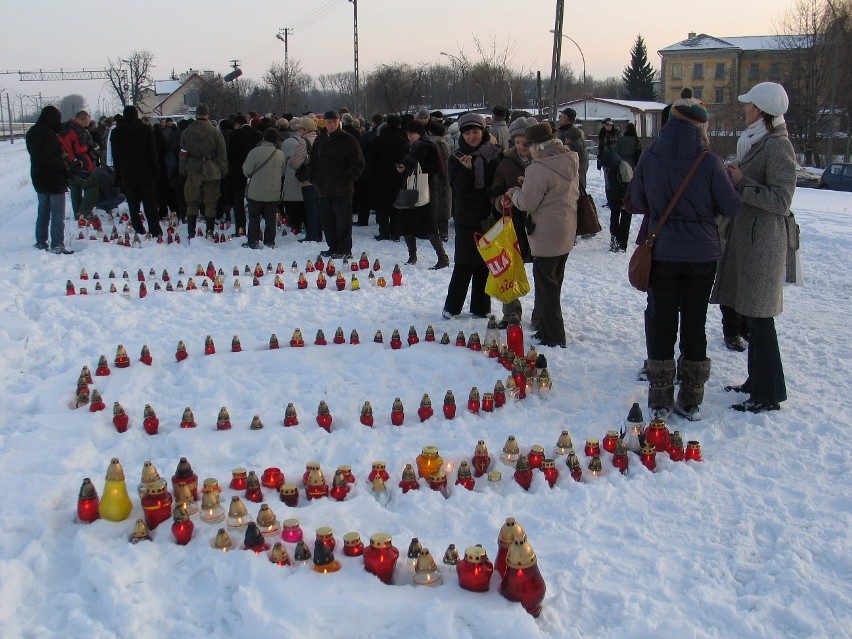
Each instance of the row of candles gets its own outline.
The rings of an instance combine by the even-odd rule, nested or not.
[[[493,392],[480,393],[477,387],[473,387],[468,395],[467,410],[472,413],[489,413],[505,404],[507,394],[515,400],[523,399],[529,391],[545,395],[552,389],[552,380],[548,371],[546,358],[531,347],[525,355],[518,355],[506,345],[498,350],[499,331],[489,326],[486,335],[493,330],[490,348],[483,349],[478,333],[472,333],[467,341],[461,330],[456,338],[455,345],[477,352],[482,352],[511,372],[504,385],[500,379],[495,384]],[[93,379],[89,368],[84,365],[78,378],[76,393],[76,407],[88,405],[91,412],[103,411],[105,404],[99,391],[90,389]],[[159,420],[150,404],[145,404],[142,424],[148,434],[157,434],[159,427]],[[126,432],[130,419],[119,401],[113,404],[113,423],[120,432]],[[315,422],[330,433],[333,418],[326,401],[320,401]],[[396,397],[390,410],[390,423],[400,427],[406,419],[402,399]],[[446,419],[454,419],[456,415],[456,401],[452,391],[448,390],[444,397],[442,411]],[[422,423],[434,415],[431,398],[425,393],[421,399],[417,414]],[[362,407],[359,422],[371,428],[375,421],[372,405],[367,400]],[[118,345],[113,365],[117,368],[129,368],[130,359],[124,346]],[[299,422],[294,404],[289,403],[285,411],[283,426],[297,426]],[[229,430],[232,426],[227,407],[222,407],[217,418],[217,430]],[[186,406],[180,424],[183,429],[197,426],[192,410]],[[101,355],[94,376],[106,376],[112,373],[105,356]],[[306,345],[300,329],[296,328],[290,343],[292,348]],[[399,331],[394,329],[390,342],[391,350],[399,350],[403,344]],[[143,345],[139,361],[146,365],[152,365],[153,359],[147,345]],[[176,351],[176,358],[179,363],[189,356],[185,344],[181,340]],[[205,342],[204,353],[209,356],[216,352],[212,337],[208,335]],[[409,329],[407,344],[412,346],[420,342],[415,327]],[[332,340],[336,344],[346,343],[342,328],[338,327]],[[264,427],[259,416],[254,415],[250,427],[254,431]],[[323,332],[320,328],[313,344],[324,345],[328,343]],[[437,341],[431,325],[426,328],[425,342]],[[232,339],[231,352],[242,351],[240,339],[236,336]],[[272,350],[279,348],[278,338],[273,333],[268,346]],[[352,330],[348,344],[361,343],[356,330]],[[521,354],[523,343],[522,338],[511,344]],[[380,329],[374,337],[374,342],[384,343]],[[444,333],[440,344],[451,344],[448,334]]]
[[[482,545],[467,547],[462,558],[452,543],[442,558],[446,570],[456,573],[460,587],[475,592],[487,592],[494,571],[500,579],[500,592],[511,601],[519,601],[530,614],[538,617],[545,592],[545,585],[537,566],[537,559],[522,527],[512,518],[508,518],[498,533],[498,551],[495,563],[491,564]],[[280,566],[313,564],[314,570],[324,574],[337,572],[342,564],[333,557],[337,544],[332,528],[325,526],[317,528],[313,554],[306,543],[299,519],[289,518],[280,523],[268,504],[262,503],[256,517],[252,517],[242,500],[234,495],[227,513],[226,527],[219,528],[212,542],[213,548],[226,552],[235,547],[230,532],[244,532],[242,548],[268,557],[269,561]],[[135,543],[151,539],[151,531],[172,518],[171,530],[176,544],[187,545],[196,535],[192,516],[198,514],[202,522],[215,525],[226,519],[224,510],[219,503],[220,488],[215,478],[203,481],[200,510],[197,504],[198,480],[186,459],[182,458],[172,479],[175,496],[174,503],[164,481],[150,461],[145,462],[139,487],[144,517],[136,520],[130,540]],[[112,521],[124,521],[132,510],[121,463],[114,457],[107,472],[103,498],[99,499],[91,480],[85,478],[78,497],[77,516],[80,523],[91,523],[100,518]],[[369,545],[365,547],[358,531],[344,534],[343,554],[347,557],[363,557],[365,569],[386,583],[393,583],[400,552],[393,546],[391,535],[381,532],[370,536]],[[408,546],[406,568],[415,585],[438,586],[443,582],[443,576],[430,551],[414,538]],[[269,544],[280,535],[281,539]]]
[[[328,285],[328,278],[335,277],[335,286],[337,290],[361,290],[360,281],[354,272],[369,269],[369,262],[365,252],[357,262],[353,260],[350,267],[348,260],[344,260],[344,269],[338,272],[330,259],[327,265],[323,264],[321,256],[317,256],[317,267],[308,259],[305,271],[300,272],[295,286],[299,290],[306,290],[309,285],[305,272],[317,272],[316,287],[323,291]],[[201,292],[224,293],[224,271],[220,268],[217,273],[211,260],[206,271],[199,264],[196,271],[196,276],[201,278]],[[174,286],[168,273],[165,269],[162,275],[165,288],[158,281],[154,282],[153,291],[177,292],[197,290],[198,286],[193,278],[189,276],[186,286],[180,278]],[[246,264],[244,275],[252,278],[252,286],[260,286],[262,277],[273,274],[272,262],[268,263],[265,271],[258,261],[253,271]],[[368,283],[372,286],[386,287],[388,283],[384,276],[377,277],[376,273],[381,267],[377,258],[368,273]],[[144,298],[148,292],[146,281],[156,280],[156,272],[151,267],[147,280],[142,269],[138,269],[137,278],[139,285],[139,297]],[[279,263],[275,271],[274,286],[282,290],[286,287],[281,276],[284,272],[283,264]],[[402,286],[403,274],[397,263],[391,273],[391,282],[393,286]],[[95,294],[103,293],[104,289],[97,271],[93,277]],[[78,294],[75,285],[69,278],[66,283],[66,297]],[[121,293],[129,298],[131,292],[129,283],[125,283]],[[83,267],[79,279],[84,282],[89,280],[87,270]],[[118,293],[118,288],[115,283],[110,283],[109,289],[110,293]],[[88,295],[88,286],[80,286],[79,295]],[[240,280],[235,278],[233,288],[237,291],[241,290]],[[351,278],[348,283],[344,275],[344,270],[352,270]],[[240,274],[239,269],[235,266],[232,274],[238,278]],[[294,260],[291,269],[295,273],[299,268]],[[128,272],[124,271],[122,279],[129,280]],[[115,272],[111,270],[109,279],[115,279]],[[179,276],[185,275],[184,269],[180,267]]]
[[[630,452],[638,452],[643,466],[653,472],[656,467],[656,454],[665,453],[674,461],[702,461],[700,443],[691,440],[685,450],[679,431],[670,434],[661,420],[654,420],[642,431],[643,424],[634,423],[624,432],[609,431],[603,441],[603,450],[612,454],[612,465],[623,474],[627,474]],[[138,489],[147,525],[153,528],[171,515],[173,503],[186,506],[191,515],[198,511],[198,477],[185,457],[181,458],[172,480],[174,499],[151,461],[144,462]],[[568,431],[562,431],[550,457],[546,457],[543,445],[534,445],[523,455],[514,435],[508,437],[500,455],[500,461],[515,468],[513,478],[525,491],[530,489],[534,471],[539,470],[551,489],[560,477],[554,459],[564,455],[571,478],[581,482],[583,472]],[[90,523],[100,517],[115,521],[126,520],[132,509],[119,459],[113,459],[107,472],[103,501],[99,499],[90,478],[84,480],[78,499],[78,518]],[[259,478],[255,470],[233,469],[229,489],[243,493],[246,500],[256,503],[264,502],[263,488],[273,489],[285,505],[294,508],[299,506],[299,489],[296,483],[287,483],[283,472],[277,467],[266,468]],[[402,494],[421,489],[420,478],[425,479],[429,487],[449,498],[447,472],[452,470],[453,463],[445,465],[436,445],[423,446],[414,464],[406,463],[398,485]],[[301,481],[307,501],[331,497],[337,501],[346,501],[356,482],[350,465],[337,466],[330,489],[318,461],[307,462]],[[473,491],[477,477],[486,477],[489,486],[498,491],[502,477],[500,471],[492,470],[492,459],[484,440],[479,440],[470,461],[462,460],[458,467],[455,485]],[[201,516],[208,523],[224,520],[224,510],[219,501],[220,487],[217,479],[210,478],[203,481]],[[374,461],[366,479],[373,497],[383,505],[389,504],[390,496],[386,483],[391,480],[384,461]],[[582,452],[589,458],[588,467],[591,476],[596,477],[603,473],[600,441],[589,437]],[[241,517],[244,509],[239,496],[233,496],[229,517]]]

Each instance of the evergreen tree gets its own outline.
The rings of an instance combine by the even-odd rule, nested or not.
[[[623,82],[627,99],[652,101],[657,99],[653,84],[655,72],[648,61],[646,45],[642,36],[638,35],[631,53],[630,65],[623,71]]]

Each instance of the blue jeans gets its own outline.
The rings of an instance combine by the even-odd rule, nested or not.
[[[50,228],[50,248],[64,247],[64,223],[66,195],[64,192],[55,194],[37,193],[38,203],[35,234],[36,244],[45,247],[48,243],[48,228]]]
[[[318,195],[314,185],[301,186],[305,211],[305,241],[322,241],[322,227],[320,217]]]

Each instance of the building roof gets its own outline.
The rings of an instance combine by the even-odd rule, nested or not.
[[[180,88],[182,82],[178,80],[162,80],[154,82],[154,91],[156,96],[165,95],[170,95]]]
[[[682,41],[659,50],[658,54],[704,50],[734,50],[745,51],[782,50],[791,48],[790,38],[805,38],[805,36],[780,36],[776,35],[764,36],[741,36],[720,38],[704,34],[697,34]]]
[[[594,97],[587,99],[591,102],[599,102],[624,107],[633,111],[645,112],[662,111],[667,105],[663,103],[652,101],[625,100]],[[576,99],[561,104],[557,107],[557,111],[560,111],[566,107],[583,103],[584,99]]]

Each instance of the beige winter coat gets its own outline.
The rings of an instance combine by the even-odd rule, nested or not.
[[[279,201],[282,187],[281,179],[285,172],[286,164],[283,153],[270,142],[264,141],[250,151],[243,165],[243,173],[249,180],[246,195],[248,199],[260,202],[274,202]]]
[[[577,153],[560,144],[546,147],[541,153],[526,169],[522,188],[512,191],[511,198],[514,206],[530,215],[535,228],[528,236],[531,252],[534,257],[554,257],[568,254],[574,244],[577,222],[577,203],[579,196],[579,159]]]
[[[781,125],[756,143],[739,165],[745,176],[737,186],[742,202],[741,210],[731,219],[729,235],[718,270],[710,302],[732,307],[746,317],[764,318],[777,316],[783,311],[783,287],[785,279],[788,239],[788,225],[795,224],[789,214],[796,181],[794,150],[788,138],[785,125]]]

